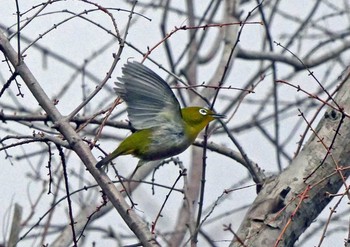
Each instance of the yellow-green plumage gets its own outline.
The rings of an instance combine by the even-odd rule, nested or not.
[[[127,104],[127,109],[130,121],[132,125],[137,131],[122,141],[118,147],[110,154],[96,164],[97,169],[101,167],[120,155],[126,155],[130,154],[145,161],[155,160],[167,158],[178,154],[187,149],[194,141],[200,132],[208,123],[217,118],[223,116],[214,113],[213,111],[200,107],[188,107],[180,109],[179,103],[167,83],[151,70],[136,61],[125,65],[123,69],[123,77],[119,78],[120,83],[116,83],[117,87],[116,92]]]

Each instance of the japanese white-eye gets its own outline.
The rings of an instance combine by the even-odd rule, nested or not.
[[[120,81],[115,83],[117,87],[115,89],[116,93],[126,102],[129,121],[136,131],[122,141],[118,147],[111,153],[96,164],[97,169],[101,167],[120,155],[126,155],[130,154],[144,161],[158,160],[170,157],[179,154],[188,148],[195,140],[200,131],[210,122],[217,118],[225,117],[224,115],[216,114],[211,110],[200,107],[186,107],[181,109],[178,101],[168,84],[154,72],[142,64],[137,62],[128,62],[122,69],[123,76],[117,79]]]

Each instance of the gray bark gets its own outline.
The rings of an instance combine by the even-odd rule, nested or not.
[[[350,120],[348,116],[350,109],[350,83],[348,71],[342,85],[335,98],[335,102],[344,109],[343,113],[328,106],[326,111],[315,130],[317,134],[313,133],[304,147],[287,168],[282,173],[266,182],[247,213],[245,218],[237,232],[237,236],[231,242],[231,247],[242,246],[257,246],[261,247],[268,246],[293,246],[300,236],[310,225],[332,199],[327,193],[337,193],[344,184],[350,173],[348,169],[339,169],[349,165],[350,155]],[[318,166],[320,166],[309,179],[305,180]],[[327,155],[328,147],[332,147]],[[333,106],[336,105],[330,101]],[[348,196],[347,192],[343,192]]]

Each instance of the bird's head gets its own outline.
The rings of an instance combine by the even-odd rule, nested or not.
[[[205,108],[199,107],[188,107],[181,109],[182,117],[186,125],[186,128],[189,134],[191,139],[195,139],[201,130],[206,127],[209,123],[215,119],[220,118],[224,118],[225,116],[221,114],[217,114],[211,110]]]

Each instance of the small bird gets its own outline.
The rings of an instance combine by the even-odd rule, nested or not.
[[[184,151],[194,142],[200,131],[216,118],[223,118],[224,115],[214,113],[212,110],[200,107],[186,107],[181,109],[178,101],[168,84],[154,72],[142,64],[134,61],[135,62],[127,62],[122,69],[123,76],[117,79],[120,81],[115,83],[117,87],[115,89],[116,93],[126,102],[127,106],[128,117],[131,125],[136,131],[122,141],[118,147],[111,153],[96,164],[99,169],[118,156],[130,154],[140,159],[138,167],[145,162],[154,160],[158,160],[171,157]]]

